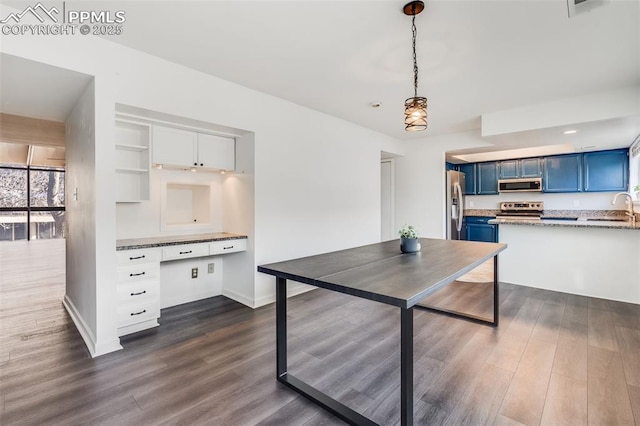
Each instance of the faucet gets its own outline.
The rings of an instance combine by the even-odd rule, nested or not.
[[[626,197],[627,209],[625,212],[626,215],[629,216],[629,219],[634,225],[636,220],[634,209],[633,206],[633,198],[631,194],[627,192],[620,192],[615,194],[613,199],[611,203],[614,206],[616,202],[618,197],[622,195]]]

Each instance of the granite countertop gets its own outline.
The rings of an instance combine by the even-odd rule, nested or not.
[[[557,217],[556,219],[552,218],[545,218],[543,215],[543,219],[495,219],[489,220],[489,224],[499,224],[517,225],[530,226],[553,227],[595,228],[624,229],[633,229],[640,230],[640,222],[636,221],[635,225],[628,221],[615,220],[617,217],[601,217],[596,220],[590,220],[586,217],[580,217],[576,220],[568,220]]]
[[[116,240],[116,251],[127,250],[149,248],[168,246],[195,243],[200,243],[240,239],[247,239],[246,235],[228,233],[224,232],[212,233],[188,235],[180,235],[144,238]]]

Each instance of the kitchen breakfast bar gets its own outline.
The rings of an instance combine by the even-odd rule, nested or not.
[[[257,271],[276,276],[276,352],[277,380],[349,423],[359,425],[374,425],[372,421],[287,372],[287,311],[286,288],[287,280],[294,281],[398,307],[401,311],[401,341],[400,345],[401,367],[401,425],[413,425],[413,308],[423,299],[490,259],[494,260],[494,293],[493,320],[483,322],[498,326],[498,278],[497,274],[498,254],[506,248],[506,244],[430,239],[420,239],[422,249],[419,253],[401,254],[398,240],[380,243],[313,256],[259,266]],[[443,313],[475,320],[479,319],[462,313],[443,311]],[[439,309],[427,308],[435,311]]]

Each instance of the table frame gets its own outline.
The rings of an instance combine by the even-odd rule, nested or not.
[[[277,381],[283,384],[350,424],[368,426],[376,423],[287,372],[287,294],[286,289],[287,279],[276,275],[276,357]],[[414,306],[436,312],[496,327],[498,326],[499,312],[498,271],[498,254],[493,256],[494,261],[493,300],[493,321],[488,320],[469,314],[432,307],[415,305],[407,308],[401,307],[401,341],[400,346],[401,368],[401,426],[408,426],[413,424],[414,409],[413,356],[413,310]]]

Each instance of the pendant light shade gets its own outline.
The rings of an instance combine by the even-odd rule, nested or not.
[[[413,97],[407,99],[405,102],[405,129],[411,132],[427,130],[427,98],[421,97]]]
[[[412,132],[427,130],[427,98],[417,96],[418,78],[418,69],[416,53],[416,42],[417,30],[415,24],[415,16],[421,12],[424,8],[424,3],[421,1],[412,1],[404,6],[403,10],[405,14],[412,17],[412,38],[413,60],[414,84],[414,96],[405,100],[405,130]]]

